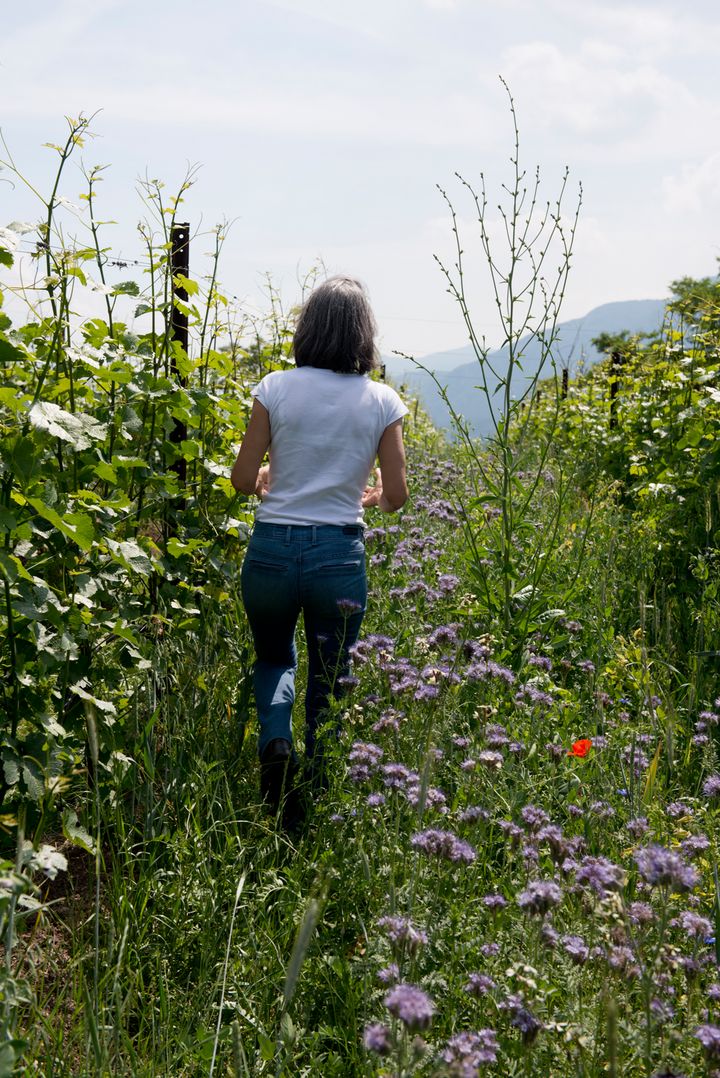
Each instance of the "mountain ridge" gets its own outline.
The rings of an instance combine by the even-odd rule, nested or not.
[[[570,375],[575,375],[581,363],[587,367],[602,358],[591,342],[603,333],[619,333],[626,329],[631,335],[654,333],[662,326],[667,300],[661,299],[610,302],[597,306],[582,317],[559,323],[553,349],[553,358],[557,369],[568,368]],[[472,348],[470,344],[446,352],[437,352],[423,357],[418,361],[435,374],[445,387],[453,408],[462,415],[477,436],[488,435],[492,425],[488,403],[478,384],[481,380],[478,361]],[[389,377],[397,383],[406,385],[411,392],[417,394],[435,425],[445,428],[453,426],[450,413],[430,374],[418,369],[412,362],[395,356],[383,357]],[[516,396],[521,395],[527,383],[535,374],[541,359],[541,345],[528,334],[520,340],[519,349],[523,354],[523,378],[518,378]],[[488,351],[488,360],[497,369],[505,369],[508,351],[506,346]],[[546,373],[550,375],[552,368],[548,362]]]

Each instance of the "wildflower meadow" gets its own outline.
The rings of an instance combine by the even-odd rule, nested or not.
[[[457,416],[452,437],[434,430],[415,401],[405,423],[411,498],[399,514],[366,513],[370,604],[349,677],[338,687],[329,721],[329,790],[313,799],[304,828],[288,834],[260,803],[251,681],[252,647],[238,588],[254,502],[233,492],[228,476],[252,403],[248,392],[264,373],[287,364],[293,317],[270,292],[267,317],[251,322],[221,289],[222,227],[205,273],[181,277],[171,263],[172,231],[183,205],[154,182],[146,187],[146,261],[133,280],[114,281],[98,217],[95,172],[79,197],[65,167],[86,134],[82,120],[72,122],[35,220],[0,228],[0,261],[7,274],[31,248],[35,282],[23,285],[27,320],[0,313],[0,707],[2,714],[0,1075],[272,1076],[508,1076],[690,1078],[720,1074],[720,785],[719,572],[720,286],[715,278],[673,282],[664,330],[654,338],[605,340],[606,359],[561,386],[552,340],[571,257],[575,218],[556,201],[533,197],[534,224],[497,252],[484,223],[485,193],[459,184],[477,212],[477,241],[487,252],[511,347],[507,371],[487,371],[460,259],[445,272],[478,353],[478,389],[495,401],[494,433],[480,443]],[[528,331],[545,341],[543,366],[520,396],[512,389]],[[504,211],[514,223],[527,215],[517,140]],[[176,311],[188,322],[188,347],[178,342]],[[517,318],[521,280],[529,300]],[[544,283],[545,255],[558,274]]]

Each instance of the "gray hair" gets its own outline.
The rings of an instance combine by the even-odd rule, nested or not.
[[[364,286],[356,279],[342,274],[328,279],[316,288],[302,307],[297,320],[292,349],[297,367],[309,366],[345,373],[366,374],[377,365],[377,350],[374,343],[377,327]]]

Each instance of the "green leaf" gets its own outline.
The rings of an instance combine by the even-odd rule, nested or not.
[[[33,760],[26,758],[22,761],[22,775],[29,796],[33,801],[40,802],[44,794],[44,778],[41,770],[38,764]]]
[[[134,296],[138,296],[140,292],[139,286],[133,281],[127,281],[125,282],[120,282],[114,286],[114,294],[118,295],[122,294]]]
[[[258,1036],[261,1058],[266,1062],[273,1060],[275,1053],[275,1044],[273,1040],[264,1034],[259,1032]]]
[[[11,1078],[15,1073],[15,1065],[17,1058],[14,1044],[10,1041],[6,1041],[0,1048],[0,1078]],[[5,252],[0,251],[0,256]]]
[[[70,513],[63,518],[56,511],[45,504],[40,498],[33,497],[24,499],[41,517],[49,522],[68,538],[76,543],[85,552],[90,550],[95,539],[95,532],[91,518],[87,514],[77,513]]]
[[[196,295],[199,291],[199,286],[197,282],[179,273],[174,275],[173,280],[177,288],[185,290],[188,296]]]
[[[9,471],[13,473],[21,486],[27,486],[35,476],[36,472],[40,470],[40,460],[36,453],[36,448],[31,437],[18,435],[13,438],[0,439],[0,457],[5,463]]]
[[[47,431],[51,435],[69,443],[77,450],[89,448],[94,440],[104,439],[107,434],[107,426],[88,415],[69,413],[50,401],[37,401],[31,408],[29,414],[30,423],[36,428]]]
[[[118,478],[116,470],[111,464],[101,460],[94,468],[94,472],[99,478],[111,483],[117,483]]]
[[[112,702],[103,700],[96,697],[85,689],[82,683],[78,682],[70,686],[70,691],[75,693],[79,698],[92,704],[106,716],[109,715],[113,716],[117,714],[115,706]]]
[[[95,844],[93,838],[86,829],[79,824],[77,812],[66,808],[63,813],[62,822],[63,832],[65,836],[71,843],[84,849],[91,854],[95,854]]]
[[[26,357],[25,353],[13,345],[6,339],[0,339],[0,361],[4,364],[11,364],[23,361]],[[13,396],[17,397],[17,390],[3,389],[0,399],[5,403],[9,403],[8,397]]]
[[[11,553],[5,550],[0,550],[0,575],[4,577],[11,585],[19,578],[32,582],[33,578],[20,559]]]
[[[12,255],[9,251],[4,248],[0,247],[0,265],[3,265],[7,267],[12,267],[14,260]]]
[[[5,782],[10,786],[14,786],[18,784],[20,779],[20,759],[10,750],[4,747],[2,763]]]
[[[152,571],[153,565],[146,551],[134,540],[129,540],[118,542],[108,539],[107,545],[113,560],[121,564],[130,571],[147,577]]]

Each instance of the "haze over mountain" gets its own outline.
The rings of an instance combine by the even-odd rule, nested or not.
[[[626,330],[632,335],[653,333],[659,329],[665,316],[665,299],[611,302],[597,307],[582,317],[558,324],[553,356],[558,371],[567,367],[572,378],[580,367],[591,365],[601,358],[591,341],[604,333],[613,334]],[[422,357],[420,362],[439,377],[455,410],[462,415],[476,434],[480,436],[490,433],[491,423],[487,402],[481,390],[477,388],[481,381],[479,364],[470,344],[452,351],[435,353]],[[436,426],[447,428],[451,426],[450,413],[430,375],[414,366],[410,361],[395,356],[383,357],[388,375],[396,385],[404,384],[419,398]],[[536,372],[541,359],[541,348],[537,340],[530,340],[529,335],[521,340],[523,375],[518,374],[515,396],[521,396],[527,382]],[[507,346],[489,352],[488,358],[496,370],[504,370],[507,362]],[[548,377],[553,373],[549,360],[541,376]]]

